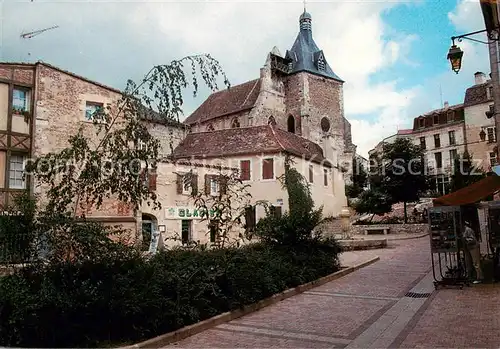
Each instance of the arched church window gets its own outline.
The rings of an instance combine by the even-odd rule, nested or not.
[[[214,131],[214,127],[213,124],[209,124],[207,127],[207,131]]]
[[[328,132],[330,129],[330,122],[327,117],[323,117],[321,120],[320,125],[323,132]]]
[[[291,115],[289,115],[287,123],[288,132],[295,133],[296,128],[295,127],[295,118]]]
[[[231,128],[238,128],[240,127],[240,123],[238,119],[239,118],[234,118],[236,119],[233,119],[232,123]]]
[[[268,120],[268,125],[276,125],[276,121],[274,117],[272,116],[270,116]]]

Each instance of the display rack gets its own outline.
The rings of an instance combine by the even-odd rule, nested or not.
[[[431,255],[434,283],[436,289],[440,286],[457,286],[461,288],[469,283],[467,272],[465,265],[465,256],[461,239],[461,216],[460,207],[454,206],[446,206],[442,207],[435,207],[429,208],[429,223]]]

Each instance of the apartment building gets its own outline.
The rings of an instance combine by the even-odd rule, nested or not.
[[[478,71],[475,75],[475,84],[467,89],[465,93],[464,104],[466,139],[467,150],[474,160],[477,166],[479,166],[485,171],[491,171],[492,167],[498,164],[496,144],[496,133],[495,120],[491,117],[493,114],[493,101],[491,80],[487,80],[485,74]]]
[[[418,145],[425,150],[424,155],[424,160],[427,173],[432,179],[432,184],[431,189],[442,195],[446,194],[448,191],[447,187],[450,181],[453,169],[453,162],[456,157],[464,152],[466,143],[465,141],[464,122],[464,108],[463,104],[449,106],[446,101],[444,108],[431,111],[414,119],[413,131],[411,135],[414,144]]]

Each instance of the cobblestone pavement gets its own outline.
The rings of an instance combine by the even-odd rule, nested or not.
[[[419,239],[396,241],[391,241],[388,249],[348,252],[341,259],[344,265],[356,264],[375,256],[381,257],[379,261],[346,276],[243,317],[221,325],[173,344],[169,347],[188,348],[354,348],[388,348],[398,341],[412,340],[411,334],[407,339],[405,334],[412,325],[411,320],[428,298],[415,298],[404,296],[409,292],[429,293],[433,292],[432,277],[430,273],[429,239],[424,237]]]

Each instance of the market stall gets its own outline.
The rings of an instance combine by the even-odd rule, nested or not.
[[[491,267],[495,279],[500,281],[500,265],[500,201],[491,201],[479,204],[481,201],[491,197],[500,190],[500,177],[493,174],[479,181],[459,190],[433,200],[433,207],[429,211],[429,220],[432,261],[436,288],[440,285],[457,285],[461,287],[471,282],[478,283],[485,279],[483,269]],[[483,210],[482,215],[484,222],[479,217],[478,210]],[[488,279],[492,278],[489,272]]]

